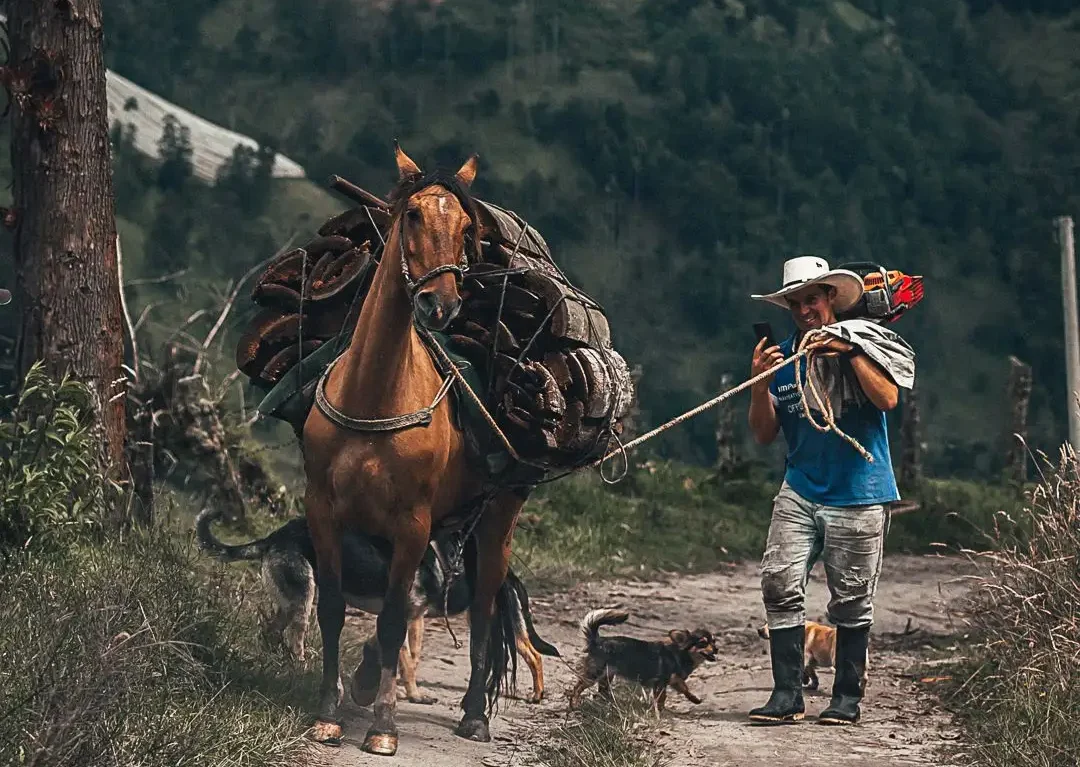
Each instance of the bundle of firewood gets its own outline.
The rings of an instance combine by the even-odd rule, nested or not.
[[[487,371],[491,387],[485,392],[501,428],[521,455],[551,468],[568,467],[603,453],[609,446],[611,432],[621,432],[621,419],[628,413],[633,390],[630,372],[623,358],[612,348],[608,321],[600,305],[569,283],[552,261],[546,244],[535,230],[506,211],[482,202],[479,209],[484,220],[483,262],[471,265],[464,282],[462,311],[448,329],[451,349],[468,358],[479,370]]]
[[[479,393],[522,459],[553,469],[575,466],[606,451],[629,409],[634,386],[626,362],[611,346],[609,322],[600,306],[568,282],[551,258],[546,244],[534,228],[499,207],[477,201],[481,220],[480,261],[469,265],[463,287],[462,311],[447,330],[448,350],[469,360],[483,380]],[[388,210],[373,203],[352,209],[326,222],[313,241],[274,260],[257,280],[251,297],[261,308],[237,346],[236,366],[256,384],[268,389],[281,381],[296,363],[332,341],[347,344],[378,262],[389,223]],[[310,385],[299,396],[310,396]]]
[[[290,250],[272,261],[255,281],[251,299],[262,309],[249,324],[236,349],[236,367],[262,389],[271,389],[299,361],[354,325],[360,305],[373,277],[380,247],[381,227],[388,222],[385,211],[361,209],[347,211],[325,223],[315,238],[303,247]]]

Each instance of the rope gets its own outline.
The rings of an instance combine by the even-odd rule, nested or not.
[[[814,418],[808,404],[802,380],[802,363],[796,364],[795,379],[804,413],[808,422],[817,430],[824,433],[831,431],[849,443],[867,462],[874,463],[874,457],[855,439],[841,430],[836,424],[831,401],[823,398],[815,383],[814,378],[810,373],[809,362],[807,360],[807,387],[811,392],[825,421],[824,425],[819,424]],[[815,331],[805,335],[800,344],[800,352],[805,348],[810,338],[819,336],[823,331]]]
[[[690,419],[718,405],[769,377],[788,365],[796,364],[796,383],[806,418],[816,430],[824,432],[832,431],[849,443],[869,462],[873,462],[873,457],[860,443],[837,426],[831,404],[823,399],[811,375],[807,374],[807,384],[804,389],[801,379],[802,368],[801,362],[805,357],[808,372],[810,361],[819,353],[806,347],[810,341],[819,337],[820,331],[813,331],[804,336],[795,354],[723,393],[625,444],[621,444],[604,456],[587,465],[566,473],[599,467],[615,455],[623,455],[625,461],[628,451]],[[514,460],[524,463],[483,402],[473,390],[453,362],[437,343],[431,343],[437,353],[448,367],[452,374],[478,406],[483,417]],[[806,396],[806,389],[810,390],[822,413],[826,424],[820,425],[811,415]]]

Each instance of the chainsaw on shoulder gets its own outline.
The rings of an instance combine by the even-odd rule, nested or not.
[[[859,275],[864,281],[864,293],[856,304],[844,312],[836,314],[839,320],[864,319],[881,324],[892,323],[923,299],[923,276],[912,276],[898,270],[888,270],[882,265],[871,262],[854,262],[839,265],[837,268],[849,270]]]

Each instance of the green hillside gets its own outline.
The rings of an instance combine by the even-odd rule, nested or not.
[[[459,162],[473,150],[482,154],[477,193],[516,210],[541,230],[574,280],[609,308],[619,349],[646,370],[640,389],[647,418],[655,423],[710,396],[724,371],[746,373],[754,320],[785,322],[780,312],[751,302],[747,294],[775,285],[783,258],[804,251],[820,252],[834,262],[871,259],[927,277],[926,301],[896,327],[917,346],[931,469],[941,473],[987,471],[1004,431],[1000,413],[1010,353],[1035,365],[1032,423],[1036,443],[1051,448],[1065,435],[1059,270],[1051,218],[1067,211],[1080,216],[1080,144],[1077,140],[1080,13],[1064,14],[1052,4],[947,0],[627,0],[505,2],[360,2],[356,0],[192,0],[105,0],[108,66],[209,119],[256,137],[303,163],[316,183],[333,171],[381,193],[393,181],[390,142],[396,137],[421,164]],[[259,179],[256,158],[235,189],[163,190],[161,175],[117,154],[129,170],[119,212],[141,231],[148,273],[188,262],[205,279],[242,272],[305,222],[315,227],[338,202],[310,184]],[[714,425],[706,416],[665,437],[656,449],[684,458],[710,460]]]

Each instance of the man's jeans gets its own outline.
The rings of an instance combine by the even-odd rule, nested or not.
[[[885,509],[882,505],[847,507],[831,507],[813,503],[797,494],[785,482],[775,498],[766,549],[761,563],[761,587],[770,630],[778,630],[803,625],[805,620],[805,590],[809,574],[818,558],[823,558],[831,598],[828,607],[828,619],[837,626],[852,628],[869,627],[873,621],[873,598],[880,572],[884,537],[888,527]]]

